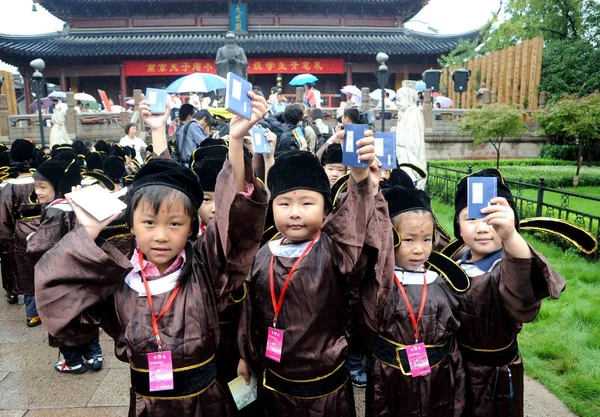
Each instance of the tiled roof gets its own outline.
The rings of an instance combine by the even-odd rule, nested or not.
[[[105,63],[107,58],[184,57],[213,56],[225,42],[222,34],[193,31],[114,32],[102,31],[93,32],[72,30],[61,35],[52,35],[44,37],[0,36],[0,53],[6,62],[18,64],[32,58],[40,57],[57,61],[72,61],[84,57],[89,64],[91,58]],[[307,31],[303,32],[265,31],[238,37],[237,43],[245,49],[247,56],[262,56],[275,54],[279,56],[349,56],[372,55],[383,50],[391,56],[412,55],[437,55],[449,52],[457,45],[460,36],[434,36],[420,34],[402,29],[392,29],[385,31],[376,32],[344,31]],[[476,33],[469,33],[465,37],[473,37]]]

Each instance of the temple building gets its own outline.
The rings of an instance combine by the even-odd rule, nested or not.
[[[423,34],[409,30],[402,25],[421,10],[428,0],[248,0],[242,1],[201,0],[36,0],[66,24],[63,31],[49,35],[23,36],[0,35],[0,58],[18,67],[25,80],[25,98],[31,100],[29,79],[33,71],[29,65],[30,60],[41,58],[46,62],[45,79],[61,86],[62,91],[87,92],[97,96],[96,89],[103,89],[116,102],[132,95],[133,88],[165,87],[178,77],[194,72],[215,72],[215,57],[217,49],[225,44],[225,33],[230,30],[236,32],[238,45],[244,48],[249,62],[248,77],[251,82],[262,87],[265,93],[279,81],[287,94],[296,90],[287,83],[293,76],[302,73],[311,73],[319,78],[317,85],[323,96],[333,97],[346,83],[361,87],[378,88],[375,73],[378,67],[375,57],[379,51],[389,54],[390,88],[399,88],[402,79],[420,79],[422,71],[437,66],[437,58],[453,49],[461,37],[475,37],[477,32],[456,36]],[[338,105],[334,98],[329,104]]]

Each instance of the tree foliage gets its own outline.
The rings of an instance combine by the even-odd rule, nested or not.
[[[545,111],[537,114],[535,119],[540,123],[541,131],[545,135],[570,139],[578,145],[579,149],[576,173],[574,183],[576,186],[583,158],[583,153],[586,148],[591,149],[600,137],[600,93],[595,93],[585,97],[579,97],[575,95],[566,96],[556,102],[549,105]]]
[[[499,169],[500,153],[500,148],[505,137],[518,136],[525,132],[526,128],[519,110],[511,106],[500,104],[487,105],[480,109],[469,111],[459,123],[459,132],[469,134],[473,136],[475,144],[480,144],[488,142],[493,146],[496,151],[497,156],[496,161]]]

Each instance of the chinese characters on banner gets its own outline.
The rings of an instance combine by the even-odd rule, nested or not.
[[[230,31],[237,32],[247,32],[247,3],[230,3],[229,15],[230,17]]]
[[[344,74],[344,59],[296,58],[265,58],[263,59],[249,59],[248,74],[299,74],[303,73],[320,74]],[[213,60],[203,59],[196,59],[194,60],[158,60],[136,61],[126,61],[123,63],[124,75],[128,77],[133,76],[178,76],[190,74],[196,72],[209,73],[216,74],[216,68]]]

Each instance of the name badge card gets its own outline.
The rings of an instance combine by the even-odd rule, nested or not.
[[[429,363],[425,345],[424,343],[419,343],[407,346],[406,351],[409,363],[411,369],[411,373],[412,377],[418,377],[427,375],[431,373],[431,368]]]
[[[268,333],[266,349],[265,357],[275,361],[279,363],[281,359],[283,342],[284,336],[285,331],[271,327],[268,328]]]
[[[467,199],[468,207],[468,219],[479,219],[484,218],[488,215],[481,213],[481,209],[488,207],[492,203],[489,201],[497,196],[497,177],[467,177],[467,184],[468,188],[467,192],[468,200]]]
[[[160,351],[162,352],[150,353],[148,355],[148,359],[149,379],[150,383],[149,387],[150,391],[157,391],[172,390],[174,387],[173,370],[171,352],[169,351]]]

